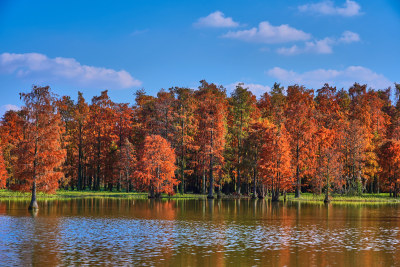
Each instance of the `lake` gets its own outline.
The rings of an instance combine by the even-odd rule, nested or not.
[[[276,266],[329,266],[333,265],[348,266],[392,266],[400,264],[400,206],[395,204],[335,204],[288,202],[272,203],[264,200],[161,200],[106,198],[78,198],[69,200],[38,201],[40,209],[36,215],[27,211],[29,201],[0,200],[0,265],[8,266],[101,265],[170,266],[225,266],[230,265],[253,266],[265,265]]]

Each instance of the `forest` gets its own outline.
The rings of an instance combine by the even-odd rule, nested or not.
[[[38,191],[53,193],[58,189],[103,191],[147,192],[150,198],[157,198],[164,194],[188,193],[207,194],[209,198],[222,195],[264,197],[269,196],[273,201],[293,191],[298,198],[302,192],[311,192],[318,195],[325,194],[325,201],[329,201],[331,194],[356,195],[371,193],[389,192],[391,197],[397,197],[400,189],[400,84],[395,84],[393,89],[376,90],[357,83],[349,88],[338,89],[327,84],[316,90],[297,85],[283,87],[277,83],[268,91],[258,98],[241,83],[228,96],[225,88],[202,80],[197,89],[174,87],[167,90],[161,89],[156,96],[149,95],[142,89],[132,95],[133,104],[112,102],[106,89],[88,102],[80,91],[75,101],[69,96],[56,96],[49,87],[33,86],[30,92],[20,94],[23,105],[19,111],[7,111],[1,119],[0,132],[0,187],[15,191]]]

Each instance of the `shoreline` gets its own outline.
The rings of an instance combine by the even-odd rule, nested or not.
[[[148,199],[148,194],[135,192],[129,193],[124,192],[94,191],[67,191],[61,190],[53,194],[37,193],[37,201],[44,200],[69,199],[86,198],[109,198],[132,199]],[[389,197],[389,193],[371,194],[367,193],[360,196],[332,195],[331,199],[331,203],[379,203],[384,203],[393,204],[400,203],[400,198]],[[289,193],[285,201],[282,195],[278,201],[310,203],[323,203],[324,195],[314,195],[311,193],[302,193],[301,198],[295,198],[293,193]],[[0,201],[5,200],[29,200],[32,194],[28,192],[15,192],[8,190],[0,190]],[[161,199],[172,199],[176,200],[181,199],[194,199],[203,200],[207,199],[207,195],[187,193],[188,194],[176,194],[172,196],[162,195]],[[239,197],[235,195],[224,195],[219,199],[228,200],[237,200],[241,199],[246,200],[252,200],[251,197],[246,195]],[[267,196],[264,200],[271,200]],[[215,199],[218,199],[215,193]]]

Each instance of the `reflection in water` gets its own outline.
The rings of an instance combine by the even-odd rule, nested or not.
[[[400,211],[398,205],[355,205],[315,204],[283,202],[273,203],[263,200],[146,200],[86,198],[82,199],[45,201],[39,203],[40,208],[38,214],[29,213],[26,209],[28,201],[0,201],[0,265],[62,265],[97,264],[120,265],[132,264],[137,265],[181,265],[186,266],[201,265],[224,266],[234,264],[246,266],[261,265],[283,266],[288,265],[306,266],[313,265],[346,265],[387,266],[396,265],[399,261],[400,235],[399,226]]]

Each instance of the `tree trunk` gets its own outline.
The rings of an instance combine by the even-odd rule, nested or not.
[[[204,164],[206,163],[203,161],[203,170],[202,185],[202,194],[204,194],[205,196],[206,192],[206,176],[205,172],[206,173]]]
[[[210,176],[209,183],[209,190],[207,198],[209,199],[213,199],[214,197],[214,186],[213,169],[213,136],[213,132],[211,129],[211,142],[210,165],[209,167],[210,171],[209,178]]]
[[[296,161],[297,159],[296,166],[296,183],[297,185],[295,193],[295,198],[299,198],[301,194],[301,180],[300,176],[299,161],[299,147],[297,143],[296,152]]]
[[[78,148],[79,152],[78,153],[78,190],[82,190],[83,186],[82,185],[82,162],[81,164],[82,158],[82,126],[80,122],[79,124],[79,143]]]
[[[279,201],[279,189],[273,189],[272,192],[271,200],[272,202],[276,202]]]
[[[33,182],[32,189],[32,196],[30,204],[28,208],[28,210],[38,210],[38,205],[36,199],[36,179],[35,177]]]
[[[253,190],[252,199],[256,199],[257,197],[257,190],[256,181],[257,183],[256,174],[256,168],[253,168]]]
[[[327,174],[326,185],[326,189],[324,203],[328,203],[330,202],[330,198],[329,194],[330,186],[329,174]]]

